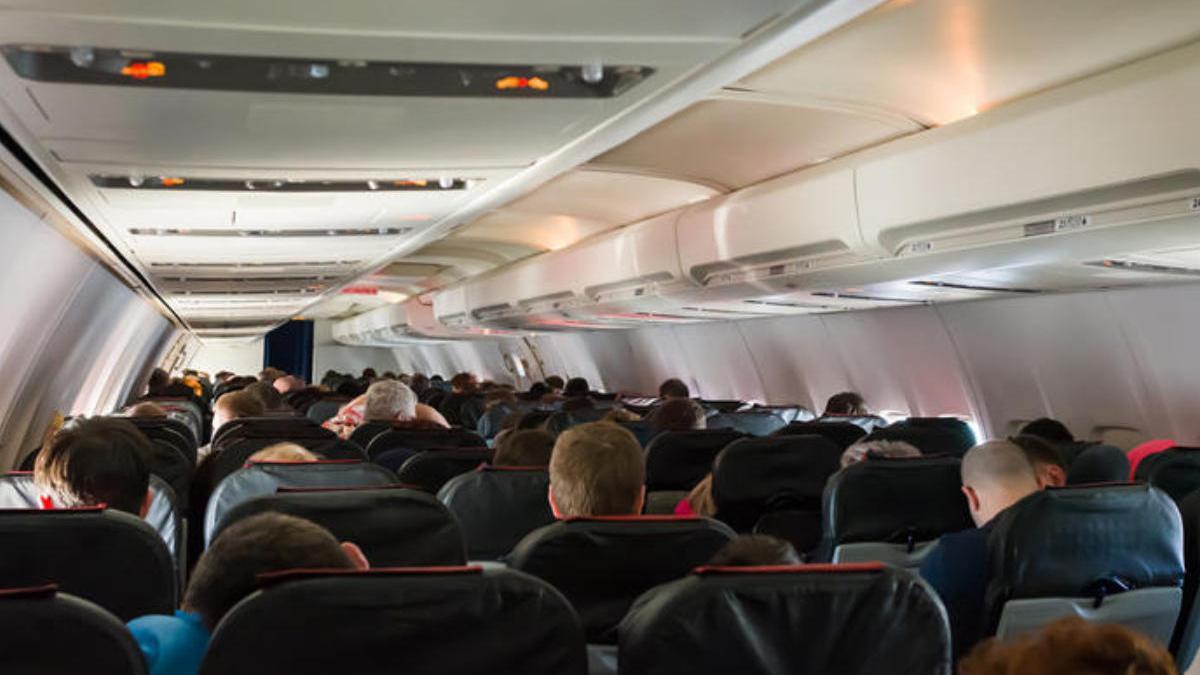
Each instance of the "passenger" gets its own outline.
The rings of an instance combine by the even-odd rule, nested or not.
[[[239,521],[221,532],[200,558],[193,572],[181,608],[173,616],[157,615],[143,616],[129,622],[128,626],[146,659],[149,675],[194,675],[198,673],[213,631],[224,615],[258,587],[258,575],[289,569],[368,569],[368,563],[358,546],[348,542],[339,544],[329,531],[309,521],[278,513],[263,513]]]
[[[959,665],[958,675],[1049,675],[1072,674],[1101,675],[1178,675],[1178,671],[1169,652],[1156,641],[1127,627],[1115,624],[1093,623],[1074,616],[1058,620],[1036,633],[1025,635],[1007,643],[992,639],[977,646]]]
[[[289,442],[283,442],[274,444],[256,452],[247,459],[247,463],[301,463],[318,461],[322,459],[311,451],[295,443]]]
[[[241,390],[223,395],[215,401],[212,428],[217,432],[224,424],[237,419],[252,417],[259,417],[263,415],[264,409],[260,399],[245,390]]]
[[[518,395],[521,400],[535,402],[542,402],[550,392],[550,388],[543,382],[535,382],[530,387],[528,391]]]
[[[710,473],[694,487],[687,496],[676,505],[674,513],[680,516],[698,516],[711,517],[715,516],[717,510],[715,500],[713,496],[713,474]]]
[[[986,625],[984,613],[984,597],[988,579],[986,552],[987,537],[995,516],[1039,488],[1038,476],[1021,447],[1009,441],[991,441],[974,447],[965,454],[961,466],[962,488],[971,515],[977,527],[959,532],[943,535],[921,565],[920,574],[936,591],[945,605],[951,627],[953,650],[956,659],[965,654],[983,635]]]
[[[163,391],[170,385],[170,376],[166,371],[160,368],[154,368],[149,377],[147,387],[147,396],[161,396]]]
[[[590,386],[586,379],[579,377],[569,379],[562,392],[565,398],[560,409],[565,412],[570,412],[595,408],[595,402],[590,396]]]
[[[451,425],[463,425],[462,407],[466,402],[477,394],[479,390],[479,382],[474,374],[463,372],[455,375],[451,380],[451,392],[442,402],[439,408],[440,412]]]
[[[647,415],[646,420],[655,432],[700,430],[707,429],[707,416],[703,407],[698,403],[688,398],[670,398],[657,406]]]
[[[381,377],[382,379],[389,380],[398,380],[397,374],[392,371],[385,371]]]
[[[1074,485],[1122,482],[1130,480],[1130,465],[1127,455],[1118,448],[1107,445],[1094,445],[1083,450],[1076,458],[1067,472],[1066,485]]]
[[[272,384],[276,380],[287,375],[284,371],[274,367],[268,367],[259,373],[258,378],[259,381],[267,384]]]
[[[545,378],[544,383],[549,388],[549,394],[557,396],[562,394],[565,388],[565,381],[561,376],[553,375]]]
[[[601,421],[617,423],[622,423],[637,422],[643,419],[640,415],[622,406],[615,406],[603,417]]]
[[[150,442],[130,421],[114,418],[79,418],[65,425],[39,454],[34,467],[34,482],[43,493],[40,497],[43,508],[73,508],[91,506],[104,506],[142,517],[148,511],[152,495],[149,488],[150,475],[149,462],[154,453]]]
[[[1067,484],[1067,469],[1060,452],[1050,443],[1040,437],[1026,434],[1022,434],[1008,439],[1021,448],[1037,474],[1039,490],[1048,487],[1061,487]]]
[[[659,398],[663,400],[678,399],[690,399],[690,391],[687,385],[681,380],[677,378],[670,378],[662,383],[659,388]]]
[[[406,423],[415,427],[448,428],[449,424],[436,410],[427,405],[419,403],[413,391],[398,381],[390,380],[379,380],[370,386],[367,393],[354,399],[341,408],[336,416],[325,422],[322,426],[335,432],[343,439],[348,439],[356,428],[366,421],[384,421]]]
[[[549,466],[556,439],[550,432],[540,429],[530,429],[510,432],[497,441],[495,454],[492,461],[494,466],[513,466],[520,467]]]
[[[1170,449],[1176,447],[1175,441],[1167,439],[1158,439],[1145,442],[1134,447],[1127,455],[1130,465],[1129,476],[1129,480],[1133,480],[1138,467],[1143,460],[1150,456]]]
[[[430,387],[430,380],[425,374],[419,373],[415,373],[411,376],[411,380],[409,385],[413,392],[420,398]]]
[[[1032,421],[1023,426],[1019,431],[1019,435],[1028,435],[1035,436],[1052,444],[1059,445],[1074,443],[1076,439],[1064,424],[1054,419],[1044,417]]]
[[[222,384],[226,382],[236,375],[232,372],[223,370],[216,373],[215,378],[215,382],[218,384]]]
[[[368,384],[373,381],[378,377],[375,369],[367,367],[363,370],[361,375],[360,380],[367,382]]]
[[[152,402],[141,402],[127,408],[124,412],[124,417],[137,418],[161,418],[167,416],[167,410],[157,404]]]
[[[707,564],[714,566],[729,566],[744,567],[794,565],[801,564],[802,560],[791,543],[772,536],[762,535],[740,535],[723,546]]]
[[[922,455],[921,451],[914,446],[904,441],[897,441],[875,440],[858,442],[847,448],[841,456],[840,462],[841,468],[872,458],[891,458],[918,457]]]
[[[827,417],[852,416],[866,416],[871,414],[862,395],[855,392],[842,392],[829,397],[823,415]]]
[[[289,393],[296,392],[303,390],[307,385],[303,380],[295,376],[288,375],[277,379],[273,383],[274,389],[281,395],[285,395]]]
[[[263,382],[258,382],[248,386],[242,391],[257,399],[262,405],[265,414],[288,412],[294,412],[286,403],[284,399],[271,383]]]
[[[577,517],[636,515],[641,513],[645,495],[645,468],[642,448],[631,432],[611,423],[597,422],[576,426],[562,433],[555,444],[549,466],[550,487],[548,496],[553,513],[560,519]]]

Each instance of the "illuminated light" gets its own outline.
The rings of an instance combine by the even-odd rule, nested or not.
[[[343,288],[340,292],[340,294],[347,295],[358,295],[375,296],[379,294],[379,290],[377,287],[369,286],[350,286]]]
[[[425,187],[428,185],[428,181],[423,179],[407,179],[403,180],[399,180],[393,181],[393,186],[402,187],[408,186],[413,187]]]
[[[330,69],[328,65],[324,64],[311,64],[308,71],[309,76],[314,79],[324,79],[328,77],[330,73]]]
[[[161,177],[160,182],[163,187],[173,187],[185,184],[185,179],[176,177]]]
[[[531,89],[538,91],[547,91],[550,87],[549,82],[540,77],[529,77],[507,76],[496,81],[495,86],[497,90],[508,90]]]
[[[163,77],[166,73],[166,67],[164,63],[156,61],[152,61],[142,62],[136,61],[130,63],[121,69],[121,74],[136,80],[143,80],[151,78]]]
[[[79,68],[87,68],[93,65],[95,58],[95,53],[93,49],[89,47],[72,47],[69,52],[72,63]]]
[[[139,187],[143,185],[144,181],[144,177],[138,174],[133,174],[128,177],[129,184],[133,187]]]
[[[598,62],[584,64],[581,68],[581,76],[584,82],[591,84],[596,84],[602,81],[604,77],[604,69],[602,64]]]
[[[438,179],[438,185],[443,189],[449,189],[453,188],[455,184],[455,180],[452,178],[443,176]]]
[[[244,184],[247,190],[253,191],[256,190],[256,186],[253,181],[246,180]]]
[[[374,180],[369,180],[366,182],[368,189],[373,191],[378,190],[379,186],[378,182]]]

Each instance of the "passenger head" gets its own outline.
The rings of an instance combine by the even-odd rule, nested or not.
[[[322,459],[311,451],[295,443],[289,442],[281,442],[269,446],[255,453],[248,458],[247,463],[265,462],[286,463],[300,463],[318,461]]]
[[[288,375],[277,379],[273,383],[274,388],[280,395],[302,390],[306,387],[306,383],[301,379],[294,376]]]
[[[558,393],[562,392],[565,386],[565,382],[563,378],[557,375],[553,375],[545,378],[544,382],[549,389],[551,393]]]
[[[855,392],[842,392],[829,397],[823,415],[832,416],[858,416],[869,415],[870,412],[862,395]]]
[[[215,401],[212,429],[219,430],[223,424],[241,418],[262,416],[265,411],[260,400],[245,390],[241,390],[223,395]]]
[[[227,381],[235,376],[235,374],[229,371],[224,371],[224,370],[216,373],[214,377],[217,383],[223,383]]]
[[[387,421],[401,419],[411,419],[415,416],[417,397],[406,385],[394,380],[378,380],[368,388],[364,415],[364,419],[374,421]]]
[[[1058,675],[1062,674],[1111,675],[1178,675],[1178,671],[1169,652],[1155,640],[1126,627],[1115,624],[1093,623],[1073,616],[1056,621],[1040,631],[1004,642],[993,639],[979,644],[959,663],[958,675]]]
[[[259,373],[258,378],[259,381],[267,384],[272,384],[274,381],[287,375],[288,374],[280,369],[273,367],[267,367]]]
[[[132,418],[158,418],[167,416],[167,411],[156,403],[148,402],[142,402],[129,407],[125,411],[124,416]]]
[[[764,535],[740,535],[723,546],[707,564],[714,566],[734,566],[743,567],[758,566],[799,565],[802,561],[791,543],[775,537]]]
[[[548,466],[554,449],[556,440],[553,434],[542,429],[527,429],[514,431],[505,434],[503,438],[498,440],[496,444],[496,451],[492,463],[497,466]]]
[[[1073,435],[1063,423],[1053,419],[1044,417],[1029,422],[1020,429],[1019,434],[1035,436],[1045,441],[1056,444],[1066,444],[1076,441]]]
[[[891,458],[918,457],[922,455],[919,449],[909,443],[902,441],[872,440],[858,442],[848,447],[841,456],[841,467],[845,467],[872,458]]]
[[[451,378],[451,387],[453,392],[457,393],[470,394],[475,392],[478,388],[478,381],[475,375],[471,373],[463,372],[455,375]]]
[[[375,369],[367,367],[362,371],[360,379],[364,380],[369,382],[377,378],[377,373]]]
[[[512,387],[504,385],[496,385],[486,394],[485,401],[485,411],[500,406],[515,407],[517,403],[516,395]]]
[[[596,516],[635,515],[642,511],[645,477],[643,452],[633,433],[612,423],[597,422],[576,426],[562,433],[555,444],[549,466],[551,507],[558,518]]]
[[[977,526],[984,525],[1006,508],[1039,489],[1038,477],[1022,448],[1009,441],[990,441],[971,448],[963,458],[961,467],[962,487],[973,519]]]
[[[1022,434],[1008,439],[1022,449],[1037,475],[1039,488],[1043,489],[1047,487],[1061,487],[1066,485],[1067,470],[1061,455],[1056,448],[1040,437]]]
[[[713,495],[713,474],[709,473],[706,477],[697,484],[688,494],[686,500],[693,514],[700,516],[711,517],[715,515],[717,510],[715,499]]]
[[[687,385],[681,380],[677,378],[672,378],[663,382],[659,388],[659,398],[664,399],[686,399],[690,398],[690,391]]]
[[[211,631],[226,613],[241,600],[257,589],[257,575],[291,569],[367,569],[367,562],[358,547],[352,544],[340,544],[329,531],[309,521],[280,513],[269,512],[249,517],[231,525],[220,533],[199,560],[193,572],[184,597],[183,606],[185,610],[197,614]]]
[[[1130,462],[1127,454],[1114,446],[1106,445],[1094,445],[1083,450],[1071,465],[1066,475],[1066,485],[1121,482],[1129,480],[1130,472]]]
[[[682,431],[706,429],[707,417],[704,408],[696,402],[686,398],[673,398],[667,400],[655,409],[649,417],[650,425],[657,431]]]
[[[259,382],[247,386],[243,392],[256,398],[262,405],[264,412],[276,412],[290,410],[280,393],[270,384],[266,382]]]
[[[579,377],[575,377],[568,380],[563,390],[563,394],[569,398],[578,398],[587,397],[590,393],[590,386],[586,379]]]
[[[419,395],[429,389],[430,383],[429,377],[421,373],[414,373],[411,377],[410,385],[409,385],[413,392]]]
[[[147,388],[150,395],[157,395],[165,389],[170,383],[170,376],[166,371],[160,368],[155,368],[151,373],[148,380]]]
[[[65,508],[102,505],[139,516],[143,516],[149,505],[150,459],[154,453],[151,443],[130,421],[116,418],[75,419],[62,428],[38,455],[34,470],[34,481],[41,488],[48,491],[56,507]]]

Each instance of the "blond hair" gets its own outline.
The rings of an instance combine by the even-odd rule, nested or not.
[[[630,515],[635,513],[642,498],[645,475],[643,451],[633,434],[624,428],[608,422],[596,422],[571,428],[559,436],[552,453],[549,468],[551,490],[560,515],[564,517]]]
[[[281,442],[267,447],[251,455],[247,461],[251,463],[261,462],[298,463],[316,461],[320,459],[316,454],[297,444],[289,442]]]

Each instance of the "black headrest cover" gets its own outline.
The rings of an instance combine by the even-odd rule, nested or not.
[[[928,541],[945,533],[962,530],[973,526],[961,488],[960,461],[952,457],[922,457],[918,458],[872,458],[849,466],[830,477],[824,493],[825,537],[835,545],[854,542],[883,542]]]

